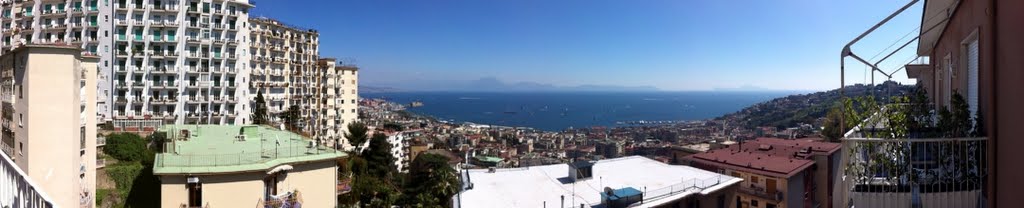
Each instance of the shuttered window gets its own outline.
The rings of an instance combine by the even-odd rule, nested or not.
[[[967,97],[966,97],[969,107],[970,112],[972,117],[977,115],[978,108],[979,92],[979,48],[978,41],[976,39],[967,44],[967,56],[968,82]]]

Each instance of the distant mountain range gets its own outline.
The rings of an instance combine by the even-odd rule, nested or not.
[[[765,126],[780,127],[793,127],[801,123],[820,125],[830,109],[840,100],[840,94],[838,89],[828,91],[805,94],[792,95],[752,105],[739,111],[722,116],[717,120],[724,120],[739,121],[741,125],[748,127],[761,127]],[[904,85],[892,81],[888,81],[874,86],[859,84],[845,87],[845,96],[851,98],[871,95],[873,91],[877,101],[884,102],[893,96],[908,95],[916,87],[912,85]]]
[[[597,85],[559,86],[548,84],[533,82],[519,82],[511,83],[505,82],[493,77],[486,77],[475,80],[444,80],[380,83],[370,83],[373,85],[367,86],[361,85],[359,91],[369,93],[379,92],[428,91],[479,92],[547,92],[580,91],[619,92],[628,92],[659,91],[659,89],[651,86],[631,86]]]

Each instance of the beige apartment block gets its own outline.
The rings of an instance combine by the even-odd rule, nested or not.
[[[301,111],[300,115],[305,118],[314,115],[314,106],[319,103],[316,99],[319,88],[316,84],[320,78],[317,63],[318,59],[319,33],[314,30],[288,25],[282,22],[268,18],[253,18],[249,20],[251,25],[250,48],[252,74],[250,78],[252,83],[249,87],[250,105],[255,105],[255,98],[261,91],[267,103],[268,111],[272,120],[279,119],[275,115],[285,111],[291,106],[298,106]],[[310,132],[308,125],[303,127],[303,131]]]
[[[96,101],[97,97],[95,93],[98,57],[83,56],[80,48],[75,46],[25,45],[13,49],[0,56],[0,95],[2,95],[2,133],[0,137],[3,153],[9,155],[18,167],[25,171],[27,175],[39,184],[44,192],[51,196],[54,204],[60,207],[94,207],[96,150]]]
[[[353,146],[348,143],[344,136],[347,131],[347,125],[358,120],[358,67],[350,65],[339,64],[334,58],[323,58],[318,61],[319,76],[317,85],[321,91],[317,95],[319,101],[316,106],[316,110],[310,120],[310,125],[313,132],[313,136],[325,144],[340,149],[349,149]]]
[[[312,140],[297,134],[263,126],[217,125],[164,125],[156,134],[166,136],[165,151],[156,156],[153,172],[161,180],[161,208],[190,207],[277,207],[290,203],[301,203],[301,207],[336,207],[338,177],[337,160],[346,156],[343,152],[315,144]]]

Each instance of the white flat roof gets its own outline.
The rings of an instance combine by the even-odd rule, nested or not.
[[[454,197],[455,207],[543,207],[546,201],[547,207],[559,207],[561,198],[564,194],[566,207],[577,207],[581,204],[585,204],[589,207],[600,205],[601,201],[600,194],[605,187],[616,189],[631,187],[645,193],[645,203],[637,206],[642,207],[653,206],[678,200],[692,194],[708,193],[742,181],[741,179],[687,166],[665,164],[642,156],[631,156],[629,157],[601,160],[593,166],[593,178],[571,183],[568,178],[569,165],[561,164],[521,168],[497,169],[493,174],[485,170],[468,170],[469,182],[473,184],[473,188],[462,192]]]

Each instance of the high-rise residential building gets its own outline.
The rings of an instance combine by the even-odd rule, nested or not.
[[[250,77],[252,84],[248,86],[250,105],[255,105],[255,95],[262,92],[267,104],[270,114],[276,114],[287,111],[291,106],[296,106],[300,111],[300,117],[309,118],[314,112],[313,108],[318,102],[316,94],[320,89],[315,83],[319,82],[318,65],[318,55],[319,35],[317,31],[288,25],[282,22],[268,18],[250,18],[251,28],[250,42],[251,50],[249,54],[252,58],[250,63],[252,72]],[[308,125],[304,123],[300,126],[304,131],[309,132]],[[272,120],[279,119],[274,116],[270,116]]]
[[[264,93],[271,116],[283,112],[293,105],[299,109],[301,118],[313,118],[299,125],[302,131],[325,141],[343,141],[339,146],[346,147],[342,138],[346,125],[357,119],[357,68],[331,59],[319,60],[319,35],[317,31],[289,25],[270,18],[249,18],[248,11],[255,6],[247,0],[120,0],[108,1],[86,0],[54,1],[45,0],[27,1],[0,0],[0,22],[4,31],[0,34],[0,48],[7,50],[29,43],[42,44],[72,45],[83,49],[83,55],[100,55],[97,89],[97,119],[101,122],[111,121],[116,131],[151,132],[163,124],[251,124],[252,99],[259,93]]]
[[[2,132],[0,136],[2,151],[30,178],[38,184],[35,191],[49,194],[50,205],[57,207],[93,207],[95,202],[96,126],[96,100],[97,66],[98,56],[82,56],[82,50],[74,46],[23,45],[0,55],[0,84]],[[24,200],[26,196],[18,196],[14,198]],[[6,200],[13,197],[0,196]]]
[[[110,23],[109,17],[110,13],[109,4],[99,4],[98,0],[1,0],[0,5],[0,46],[0,53],[5,53],[20,45],[33,44],[45,44],[74,46],[82,50],[83,55],[90,56],[102,55],[101,48],[109,49],[110,43],[109,39]],[[109,73],[100,73],[97,78],[97,91],[101,97],[96,103],[97,111],[99,120],[109,119],[109,111],[108,98],[103,97],[102,93],[110,93]],[[107,57],[103,57],[104,61],[108,61]]]
[[[340,149],[349,149],[353,146],[348,143],[344,136],[348,129],[347,126],[358,119],[358,75],[358,68],[354,66],[338,63],[334,58],[323,58],[317,63],[320,70],[318,79],[320,91],[317,105],[319,110],[314,113],[310,120],[314,138],[319,139],[329,146],[333,146]]]
[[[249,57],[249,43],[248,10],[254,6],[246,0],[215,0],[209,1],[187,0],[111,0],[112,8],[110,38],[110,50],[103,49],[103,66],[111,75],[112,87],[110,94],[114,127],[121,129],[142,127],[151,130],[163,123],[188,124],[231,124],[246,123],[249,113],[246,100]],[[108,59],[110,68],[106,68]]]

